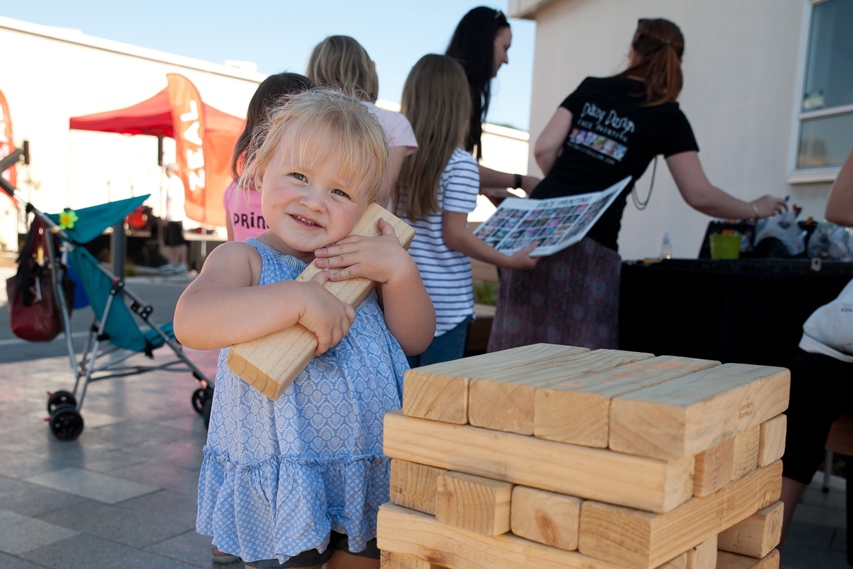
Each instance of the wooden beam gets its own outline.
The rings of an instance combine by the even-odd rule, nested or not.
[[[576,552],[570,552],[536,543],[510,534],[487,536],[441,524],[432,516],[387,503],[379,508],[377,528],[377,544],[380,550],[412,556],[449,569],[522,569],[559,567],[565,569],[628,569],[620,565],[588,557]]]
[[[739,555],[723,551],[718,551],[717,564],[715,569],[779,569],[780,565],[780,552],[774,548],[766,557],[759,559]]]
[[[755,558],[764,558],[779,544],[781,537],[781,530],[784,504],[779,500],[720,533],[718,540],[718,549]]]
[[[427,561],[419,559],[413,556],[384,551],[380,551],[380,569],[441,569],[440,566],[432,564]]]
[[[693,548],[687,552],[687,565],[686,569],[715,569],[717,561],[717,536],[715,535]]]
[[[718,365],[715,361],[668,356],[661,356],[623,364],[603,372],[574,377],[535,390],[534,433],[536,437],[548,440],[601,448],[606,448],[608,443],[610,404],[613,397],[671,380],[688,374]]]
[[[695,455],[717,443],[779,414],[787,408],[790,388],[790,373],[787,369],[743,364],[725,364],[613,398],[611,405],[609,448],[616,451],[666,460]]]
[[[759,447],[758,466],[765,466],[781,458],[784,454],[787,424],[787,420],[786,415],[780,415],[761,423]]]
[[[457,471],[590,499],[600,500],[655,512],[663,512],[673,509],[692,495],[693,457],[669,462],[617,453],[602,449],[595,449],[540,440],[533,437],[488,430],[475,427],[407,417],[399,410],[385,415],[384,451],[387,456],[440,468]]]
[[[694,480],[694,496],[706,496],[718,490],[732,481],[757,467],[758,460],[760,425],[756,425],[732,437],[728,438],[700,453],[696,457]]]
[[[713,494],[705,497],[695,497],[667,513],[655,514],[593,501],[583,502],[581,509],[579,551],[585,555],[640,569],[650,569],[697,545],[778,500],[781,492],[781,460],[753,471]]]
[[[515,486],[513,489],[511,507],[511,529],[513,534],[540,543],[568,551],[576,550],[578,545],[579,519],[582,499],[575,497],[523,486]]]
[[[504,368],[489,374],[481,373],[477,378],[472,378],[469,385],[468,422],[472,425],[489,429],[528,435],[534,434],[534,409],[536,388],[547,387],[553,384],[566,384],[577,378],[640,360],[652,358],[651,354],[602,349],[582,352],[529,364],[521,368]],[[564,414],[561,419],[566,423]]]
[[[276,400],[289,386],[313,358],[317,343],[315,335],[302,326],[297,325],[251,341],[233,345],[229,350],[227,365],[233,372],[272,400]],[[392,225],[399,241],[407,248],[415,234],[412,228],[376,203],[371,203],[351,233],[358,235],[379,236],[377,221],[381,218]],[[355,306],[361,303],[373,289],[376,283],[363,278],[325,283],[326,289],[343,301]],[[298,281],[309,281],[319,270],[313,261],[298,277]]]
[[[523,375],[518,369],[562,356],[589,351],[585,348],[547,344],[536,344],[425,366],[407,371],[404,377],[403,404],[403,412],[408,416],[430,419],[465,425],[468,421],[468,398],[469,382],[473,379],[498,376],[503,377],[517,378]]]
[[[510,531],[510,505],[512,493],[512,484],[483,477],[456,472],[445,472],[437,477],[436,504],[436,518],[439,522],[462,529],[490,536],[500,535]]]
[[[430,514],[435,515],[436,509],[436,493],[438,476],[448,471],[399,459],[391,459],[390,488],[390,497],[393,502],[398,505]]]

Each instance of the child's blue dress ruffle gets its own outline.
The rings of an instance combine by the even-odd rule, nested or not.
[[[280,562],[309,549],[325,550],[331,530],[347,534],[352,552],[362,551],[367,541],[375,537],[377,508],[389,499],[389,460],[382,453],[383,418],[387,412],[401,407],[402,377],[408,366],[401,348],[388,330],[374,292],[356,309],[356,318],[345,339],[325,354],[315,357],[275,403],[232,373],[226,364],[228,348],[220,351],[209,430],[199,482],[197,532],[211,536],[219,549],[250,561],[277,558]],[[257,248],[264,264],[259,285],[295,279],[307,265],[292,257],[281,254],[254,239],[246,241]]]

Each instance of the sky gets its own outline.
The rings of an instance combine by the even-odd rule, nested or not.
[[[147,0],[143,2],[124,2],[113,0],[7,0],[0,7],[0,15],[37,24],[76,29],[87,35],[221,64],[229,60],[254,62],[259,73],[268,74],[286,71],[304,73],[312,48],[328,35],[349,35],[361,43],[375,62],[380,84],[379,99],[398,104],[407,73],[421,56],[428,53],[443,53],[458,22],[471,8],[482,5],[506,11],[507,0],[476,1],[464,0],[289,0],[252,0],[245,2],[214,0]],[[535,26],[532,21],[512,19],[510,23],[513,33],[508,65],[503,66],[492,83],[492,101],[486,121],[527,130],[529,125]]]

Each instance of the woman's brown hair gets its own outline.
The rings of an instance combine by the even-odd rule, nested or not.
[[[684,50],[684,38],[678,26],[672,22],[661,18],[654,19],[640,19],[631,44],[636,55],[635,63],[619,75],[624,76],[641,76],[645,82],[645,105],[650,106],[660,105],[677,100],[683,85],[681,62]]]

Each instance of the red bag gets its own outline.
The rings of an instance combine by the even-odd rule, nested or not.
[[[39,251],[46,252],[50,244],[49,230],[45,222],[36,216],[31,226],[27,238],[18,258],[19,266],[15,276],[7,279],[6,285],[11,328],[13,333],[20,338],[35,342],[50,341],[63,331],[63,323],[60,307],[52,281],[51,268],[48,261],[54,254],[47,254],[43,263],[38,263]],[[69,316],[72,309],[75,283],[61,271],[63,290]]]

